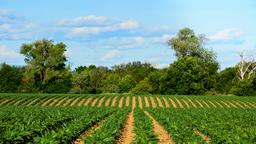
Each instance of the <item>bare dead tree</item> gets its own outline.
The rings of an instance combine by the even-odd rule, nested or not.
[[[255,73],[256,73],[256,55],[252,55],[247,57],[246,58],[244,52],[242,52],[238,55],[240,55],[240,61],[238,65],[238,69],[239,77],[240,80],[244,80],[245,78],[250,79],[251,75]]]

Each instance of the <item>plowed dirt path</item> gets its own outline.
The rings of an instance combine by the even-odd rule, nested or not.
[[[135,135],[133,131],[134,131],[134,120],[133,111],[129,113],[123,129],[119,138],[117,141],[117,144],[132,144],[132,143],[134,139],[134,135]]]

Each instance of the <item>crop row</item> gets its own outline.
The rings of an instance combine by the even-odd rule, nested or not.
[[[94,95],[90,96],[84,95],[73,96],[63,95],[65,96],[59,95],[33,95],[35,96],[27,95],[14,95],[10,96],[0,96],[0,105],[17,105],[40,106],[81,106],[104,107],[132,107],[132,105],[136,107],[143,108],[149,108],[153,107],[154,108],[158,107],[165,108],[181,108],[185,109],[202,108],[238,108],[247,109],[256,108],[256,99],[248,98],[247,97],[243,98],[232,97],[230,98],[222,97],[218,96],[214,97],[204,96],[199,97],[193,96],[195,97],[183,96],[115,96],[109,95],[105,96],[101,95]]]
[[[223,110],[219,109],[214,109],[208,110],[204,109],[186,110],[174,110],[176,111],[165,109],[151,109],[150,112],[157,121],[159,121],[171,135],[175,142],[180,143],[204,143],[208,142],[215,143],[255,143],[256,137],[256,120],[255,122],[256,114],[256,109],[249,110],[237,109],[227,109]]]

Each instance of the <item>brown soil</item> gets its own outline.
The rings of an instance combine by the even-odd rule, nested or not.
[[[180,107],[180,108],[184,109],[184,107],[180,101],[176,98],[175,99]]]
[[[203,106],[200,101],[196,100],[195,100],[199,105],[202,109],[203,107]]]
[[[78,98],[77,98],[69,105],[72,106],[75,104],[76,104],[76,102],[80,99]]]
[[[139,95],[138,100],[140,109],[141,108],[143,107],[142,103],[142,99]]]
[[[190,108],[190,106],[186,100],[184,99],[181,100],[185,103],[185,105],[188,107],[186,108]]]
[[[149,102],[147,97],[145,96],[144,98],[146,107],[148,108],[149,106]]]
[[[227,107],[230,108],[230,106],[226,103],[223,101],[219,101],[222,103]]]
[[[98,99],[98,97],[95,97],[95,98],[92,102],[91,106],[94,107],[95,106]]]
[[[92,98],[93,97],[89,97],[84,104],[84,106],[89,106],[87,105],[91,102]]]
[[[35,99],[26,105],[28,106],[32,105],[34,103],[39,99],[37,98]]]
[[[150,97],[151,103],[153,108],[156,108],[157,106],[155,102],[153,97]]]
[[[62,98],[57,104],[56,106],[59,106],[63,101],[67,99],[68,98]]]
[[[163,105],[160,99],[158,98],[160,97],[156,97],[159,107],[162,107],[163,109]]]
[[[112,102],[111,107],[114,107],[116,104],[117,96],[113,98]]]
[[[208,100],[209,103],[215,108],[217,108],[217,106],[212,102]]]
[[[166,109],[167,108],[170,108],[170,106],[168,102],[165,98],[166,97],[162,97],[165,104]]]
[[[106,117],[108,118],[104,118],[104,120],[100,121],[95,124],[90,128],[80,133],[80,135],[77,139],[70,143],[75,144],[84,144],[83,137],[86,137],[87,136],[92,132],[100,128],[101,126],[110,116]]]
[[[244,102],[242,101],[238,101],[241,103],[246,107],[248,108],[252,108]]]
[[[130,98],[128,95],[126,98],[126,107],[128,107],[129,106]]]
[[[203,139],[206,143],[210,143],[210,139],[209,136],[205,135],[199,131],[195,129],[194,130],[195,134],[196,134],[201,137],[203,138]]]
[[[120,97],[122,98],[119,100],[119,107],[121,108],[123,104],[123,101],[124,97]]]
[[[202,102],[208,107],[206,108],[210,108],[210,106],[205,102],[207,101],[202,100]]]
[[[169,98],[174,108],[177,108],[177,106],[173,99]]]
[[[189,102],[193,105],[194,108],[198,108],[197,107],[194,102],[190,99],[189,98]]]
[[[4,100],[1,104],[1,105],[6,103],[10,100],[8,99],[9,100]]]
[[[73,98],[69,98],[63,105],[64,106],[66,106],[72,99]]]
[[[134,131],[133,133],[134,125],[133,127],[134,123],[133,111],[129,113],[123,129],[122,130],[119,138],[116,143],[119,144],[131,144],[133,142],[134,138]]]
[[[214,101],[216,104],[222,108],[224,107],[217,101]]]
[[[134,95],[132,98],[132,111],[136,106],[136,97]]]
[[[49,99],[42,104],[42,106],[44,106],[49,103],[49,102],[53,100],[51,97],[50,99]]]
[[[227,101],[225,102],[227,103],[233,107],[236,108],[238,107],[232,103],[233,102]]]
[[[232,101],[240,107],[244,109],[245,109],[245,107],[241,105],[241,104],[236,101]]]
[[[87,99],[84,98],[80,99],[80,100],[78,104],[78,106],[81,106],[84,102],[84,101]]]
[[[145,110],[144,112],[153,122],[153,126],[155,134],[158,136],[159,142],[157,143],[162,144],[174,144],[174,142],[171,138],[170,136],[160,124],[147,112]]]
[[[109,106],[111,98],[112,97],[108,97],[108,98],[105,103],[105,106]]]
[[[102,104],[105,97],[104,96],[99,100],[98,105],[99,108]]]
[[[254,103],[246,102],[248,104],[255,108],[256,108],[256,105],[252,104]]]
[[[61,98],[56,98],[54,101],[49,104],[49,106],[51,106]]]

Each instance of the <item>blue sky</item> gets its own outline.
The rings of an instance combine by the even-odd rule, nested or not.
[[[0,63],[5,62],[14,65],[24,65],[24,57],[18,53],[22,43],[28,43],[38,39],[45,38],[51,39],[57,42],[63,41],[68,46],[66,55],[68,56],[69,63],[73,68],[80,65],[89,65],[91,64],[109,66],[138,60],[151,63],[158,68],[166,67],[175,60],[174,52],[168,47],[166,41],[175,35],[179,29],[186,27],[190,27],[198,34],[205,34],[209,40],[206,44],[206,47],[215,51],[222,68],[235,65],[239,61],[239,57],[238,53],[244,50],[250,52],[256,49],[256,0],[199,0],[195,1],[191,0],[108,0],[74,0],[70,1],[56,0],[45,0],[41,1],[27,0],[0,0]]]

